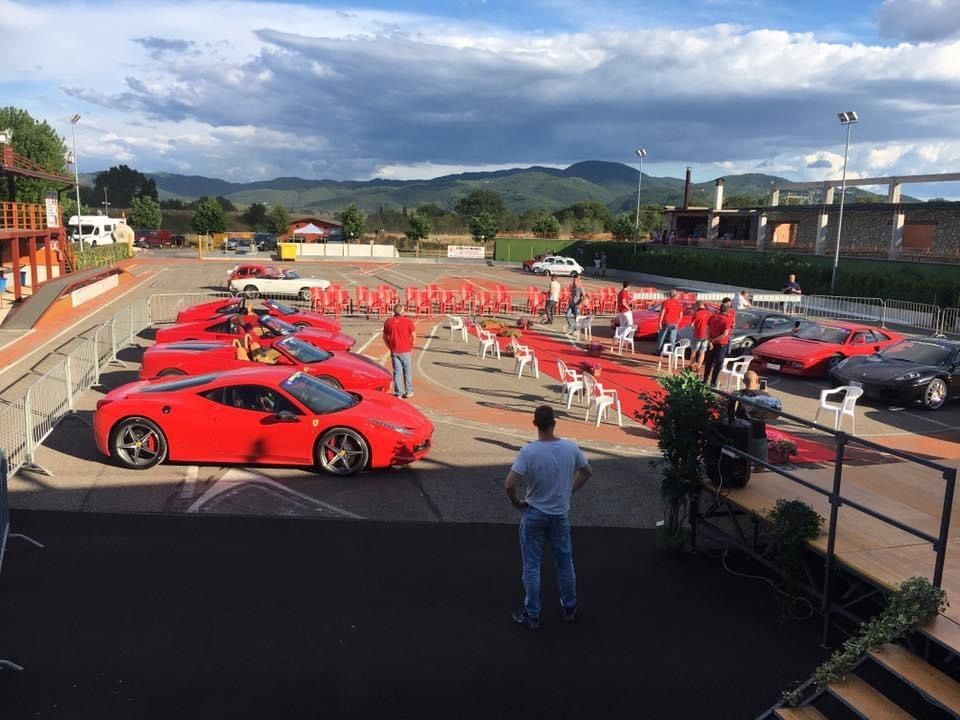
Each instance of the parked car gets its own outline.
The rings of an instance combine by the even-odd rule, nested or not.
[[[235,251],[239,238],[235,237],[227,237],[224,242],[224,250],[228,252]]]
[[[735,356],[750,353],[756,346],[776,337],[791,335],[814,323],[807,319],[787,315],[780,312],[756,308],[758,309],[742,309],[735,312],[735,325],[731,334],[728,355]],[[692,339],[693,327],[688,325],[678,331],[678,339]]]
[[[522,261],[522,270],[525,272],[533,272],[533,265],[538,262],[543,261],[545,257],[542,253],[526,260]]]
[[[583,267],[572,258],[558,257],[551,257],[549,256],[538,262],[532,264],[532,271],[537,274],[544,274],[551,273],[555,275],[564,275],[575,277],[583,273]]]
[[[250,264],[236,265],[228,271],[229,279],[232,280],[240,278],[257,277],[263,277],[278,278],[282,277],[281,271],[272,265]]]
[[[135,233],[135,244],[140,247],[145,248],[171,247],[173,244],[173,234],[168,230],[137,230]]]
[[[311,327],[297,327],[271,315],[259,316],[255,323],[248,315],[237,315],[229,317],[174,325],[157,329],[155,339],[159,343],[166,343],[189,340],[231,340],[248,334],[267,348],[277,339],[285,336],[295,334],[321,348],[332,352],[349,350],[356,342],[354,337],[338,332],[333,332]]]
[[[144,470],[167,460],[199,464],[251,464],[311,466],[335,475],[350,475],[367,468],[384,468],[413,462],[428,454],[434,427],[413,405],[384,392],[344,392],[308,374],[285,367],[259,366],[195,376],[132,383],[113,390],[98,402],[93,422],[97,449],[125,468]]]
[[[659,331],[659,319],[661,304],[657,303],[646,309],[632,311],[633,323],[636,329],[633,336],[638,339],[651,337],[657,335]],[[678,333],[690,325],[694,313],[695,301],[682,301],[683,307],[683,313],[678,328]],[[618,327],[622,314],[617,314],[611,320],[611,329]],[[712,311],[718,310],[718,305],[707,302],[706,307]]]
[[[265,276],[231,279],[228,286],[231,291],[244,293],[249,297],[258,297],[262,295],[298,295],[301,299],[310,300],[310,288],[326,289],[330,287],[330,282],[326,280],[317,278],[303,278],[295,270],[286,270],[281,272],[280,277],[269,277]]]
[[[352,353],[335,353],[323,350],[293,334],[279,339],[271,345],[269,350],[261,354],[259,362],[302,370],[337,387],[352,390],[386,391],[391,386],[392,376],[386,369],[369,358]],[[232,344],[226,341],[187,341],[167,344],[154,344],[145,351],[141,364],[140,379],[148,379],[177,375],[194,375],[250,366],[254,359],[241,358]]]
[[[277,250],[277,238],[275,234],[271,233],[256,233],[253,238],[253,242],[259,251],[273,251]]]
[[[787,374],[824,377],[847,357],[871,354],[882,350],[905,337],[901,334],[884,329],[858,323],[833,321],[814,323],[791,336],[776,338],[768,341],[753,352],[755,369],[763,368]]]
[[[252,304],[253,301],[236,297],[228,297],[185,308],[177,314],[176,324],[221,318],[239,314],[247,314],[248,309],[259,315],[266,314],[276,316],[297,327],[313,327],[332,332],[340,332],[341,325],[336,319],[315,312],[302,310],[280,302],[266,299],[261,301],[261,307]]]
[[[882,401],[906,404],[919,403],[928,410],[938,410],[949,400],[960,396],[960,342],[938,338],[906,338],[873,355],[848,358],[837,364],[828,374],[835,385],[855,385],[863,388],[865,396]]]
[[[236,246],[235,250],[236,254],[248,254],[252,252],[254,247],[251,240],[243,238],[237,240]]]

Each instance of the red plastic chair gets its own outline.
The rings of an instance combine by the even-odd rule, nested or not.
[[[474,287],[466,283],[462,284],[460,292],[461,296],[460,302],[462,312],[472,312],[474,308],[476,292]]]
[[[478,290],[475,296],[474,305],[474,310],[475,314],[486,315],[494,315],[496,310],[496,299],[488,290]]]
[[[356,312],[368,314],[369,313],[370,299],[370,292],[369,288],[362,286],[356,286],[355,292],[356,299],[355,304]]]
[[[546,295],[533,287],[529,287],[527,295],[527,313],[534,316],[538,316],[545,307]]]
[[[404,288],[404,305],[405,309],[412,312],[416,312],[419,299],[419,294],[420,292],[418,288],[413,286],[408,286]]]
[[[613,314],[616,310],[616,295],[617,291],[613,288],[605,288],[601,300],[600,312],[606,314],[608,313]]]
[[[313,287],[315,288],[310,288],[310,294],[311,310],[315,312],[323,312],[322,308],[323,306],[323,299],[322,295],[323,291],[319,288]]]
[[[442,295],[439,304],[440,312],[454,314],[462,311],[463,307],[462,303],[457,297],[453,290],[446,289],[442,291]]]

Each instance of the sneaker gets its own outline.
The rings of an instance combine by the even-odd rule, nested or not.
[[[403,397],[404,399],[411,398],[414,396],[414,392],[412,391],[403,395]]]
[[[561,607],[561,611],[562,621],[570,623],[575,622],[577,614],[577,607],[576,605],[571,608]]]
[[[517,623],[526,627],[531,630],[536,630],[540,628],[540,623],[539,618],[531,618],[522,607],[512,613],[512,619]]]

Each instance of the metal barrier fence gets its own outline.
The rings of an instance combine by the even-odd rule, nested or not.
[[[866,322],[881,325],[883,321],[884,311],[884,301],[880,298],[867,298],[844,296],[832,296],[810,295],[803,296],[800,309],[803,314],[809,317]]]
[[[939,333],[941,310],[938,306],[928,304],[886,299],[883,306],[883,317],[881,323],[882,327],[889,324],[906,326],[928,331],[935,334]]]

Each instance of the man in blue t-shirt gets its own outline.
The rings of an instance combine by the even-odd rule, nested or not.
[[[540,628],[540,598],[542,550],[545,538],[550,546],[560,587],[562,619],[568,622],[574,621],[577,613],[576,582],[568,517],[571,494],[581,488],[591,477],[592,471],[586,457],[574,442],[556,437],[554,433],[556,420],[551,406],[542,405],[535,410],[533,422],[538,430],[538,439],[521,449],[505,480],[505,491],[514,506],[522,512],[519,531],[522,562],[522,580],[525,594],[524,605],[513,613],[513,620],[531,629]],[[523,500],[518,497],[517,484],[522,478],[527,491]]]

